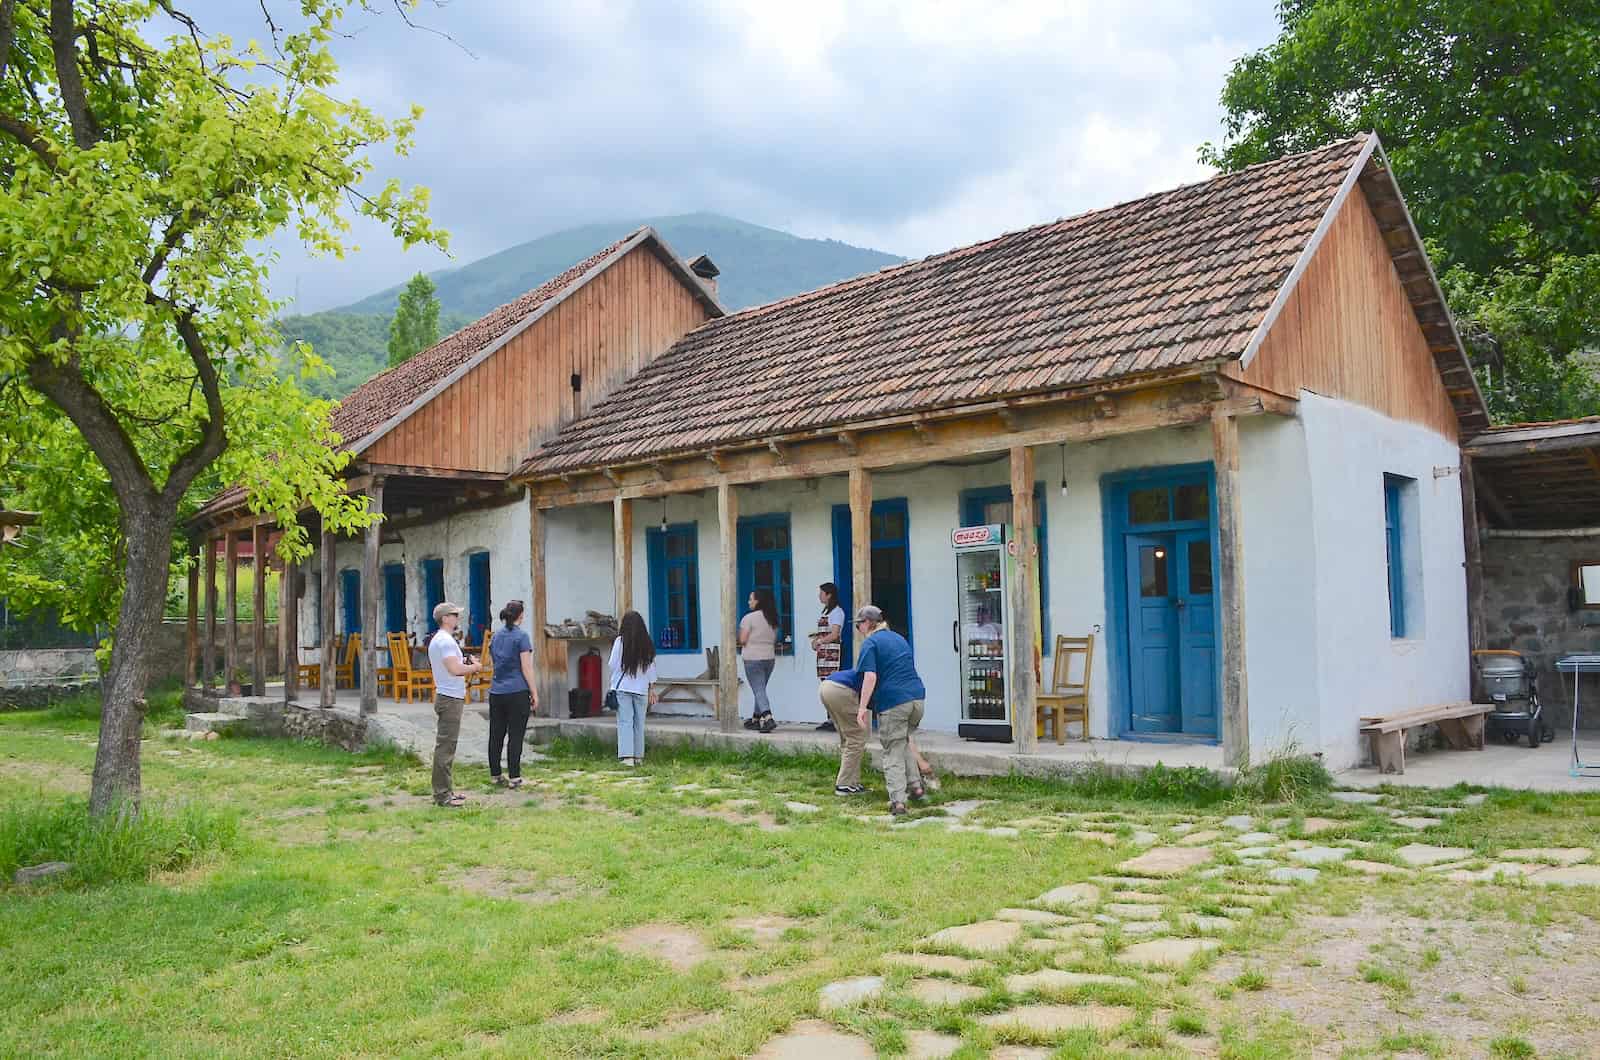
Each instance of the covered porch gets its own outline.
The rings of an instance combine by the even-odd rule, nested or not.
[[[1144,385],[994,402],[602,466],[541,471],[537,459],[515,477],[530,487],[531,631],[541,668],[541,703],[560,720],[573,679],[564,646],[545,627],[603,604],[644,614],[658,643],[658,671],[702,671],[707,647],[733,664],[720,666],[714,717],[650,723],[740,737],[737,630],[751,578],[752,531],[779,525],[788,598],[779,601],[791,643],[777,664],[800,702],[816,699],[807,637],[816,622],[811,595],[820,580],[835,581],[850,604],[885,604],[884,593],[904,593],[902,615],[886,607],[892,626],[910,636],[930,695],[927,738],[989,759],[1034,754],[1073,762],[1122,758],[1213,766],[1247,762],[1250,739],[1244,652],[1242,540],[1239,491],[1239,420],[1294,416],[1295,402],[1218,374]],[[1122,671],[1104,584],[1100,469],[1146,464],[1204,468],[1216,570],[1206,569],[1214,605],[1214,725],[1210,738],[1145,745],[1120,738],[1128,726],[1106,719],[1107,671]],[[987,746],[938,730],[935,696],[953,721],[959,676],[952,659],[956,589],[949,533],[958,526],[992,521],[992,511],[1003,511],[1010,539],[1006,618],[1016,650],[1004,662],[1003,684],[1009,703],[1010,737]],[[1050,692],[1054,635],[1091,633],[1097,637],[1093,740],[1080,742],[1075,721],[1065,744],[1040,739],[1035,723],[1040,694]],[[661,625],[671,622],[648,568],[662,561],[658,543],[672,533],[684,533],[705,601],[704,641],[678,629],[664,642]],[[611,570],[573,570],[570,541],[594,532],[603,519],[611,533]],[[883,540],[884,522],[911,527],[903,555]],[[573,596],[575,581],[591,593],[609,579],[611,600]],[[1072,476],[1073,503],[1054,499],[1056,479]],[[1052,576],[1041,581],[1041,542],[1048,547]],[[1037,535],[1048,508],[1052,529],[1047,541]],[[600,719],[571,719],[590,727],[610,724]],[[1030,648],[1042,632],[1042,659]],[[806,740],[799,727],[784,739]]]

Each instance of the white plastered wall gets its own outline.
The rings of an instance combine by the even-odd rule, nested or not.
[[[1332,769],[1360,762],[1359,716],[1407,707],[1466,700],[1469,696],[1466,594],[1458,445],[1426,428],[1394,420],[1357,405],[1302,392],[1299,410],[1308,452],[1316,558],[1317,670],[1320,702],[1320,747]],[[1408,577],[1406,637],[1391,639],[1386,557],[1383,476],[1387,473],[1416,480],[1416,502],[1402,517],[1412,519],[1419,555],[1404,557]]]

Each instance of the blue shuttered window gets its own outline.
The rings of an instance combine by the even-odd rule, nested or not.
[[[1401,496],[1405,480],[1395,476],[1385,475],[1384,482],[1385,536],[1391,636],[1398,639],[1406,636],[1406,622],[1404,592],[1405,584],[1405,559],[1403,545]]]
[[[648,574],[650,593],[650,627],[654,632],[658,652],[692,652],[700,650],[700,625],[697,546],[697,523],[686,523],[648,529],[646,535]]]
[[[773,592],[780,618],[778,653],[793,651],[794,607],[790,521],[788,514],[770,514],[739,519],[737,537],[739,584],[738,604],[741,616],[747,608],[749,594],[759,587]]]

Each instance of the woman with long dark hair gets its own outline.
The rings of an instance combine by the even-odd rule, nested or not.
[[[530,636],[521,627],[525,605],[519,600],[511,600],[498,614],[505,627],[490,639],[489,653],[493,664],[493,677],[489,690],[489,736],[488,759],[493,783],[514,789],[521,787],[521,755],[527,727],[532,712],[538,705]],[[507,769],[504,778],[501,772],[502,746],[505,751]]]
[[[816,655],[816,675],[820,681],[825,681],[828,677],[842,668],[842,633],[847,618],[840,602],[838,586],[831,581],[819,584],[818,598],[822,610],[815,630],[810,636],[811,646]],[[831,716],[818,725],[818,731],[836,731],[835,723]]]
[[[610,653],[609,668],[611,673],[610,688],[616,692],[618,701],[617,728],[618,759],[626,765],[637,766],[643,758],[645,745],[644,728],[648,706],[655,704],[656,696],[652,686],[656,679],[654,642],[640,613],[629,611],[622,616],[619,636],[615,639]]]
[[[738,636],[746,673],[754,698],[753,716],[745,722],[745,727],[765,733],[773,732],[777,726],[772,714],[766,688],[775,665],[776,645],[780,636],[781,621],[772,591],[758,587],[749,594],[748,603],[750,610],[741,621]]]

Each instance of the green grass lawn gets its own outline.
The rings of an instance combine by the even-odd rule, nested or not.
[[[1308,791],[1300,804],[1264,805],[1179,775],[1139,785],[1104,779],[1078,789],[1022,779],[947,782],[926,816],[970,809],[960,829],[884,824],[881,784],[868,799],[837,800],[826,759],[660,753],[637,772],[621,770],[601,748],[565,747],[527,766],[528,786],[511,794],[489,788],[485,769],[457,770],[473,804],[457,812],[429,805],[427,770],[412,760],[267,740],[196,742],[153,737],[144,744],[146,802],[157,814],[196,804],[236,825],[216,850],[144,880],[0,892],[0,1056],[353,1056],[748,1057],[801,1020],[823,1018],[886,1055],[904,1055],[932,1031],[960,1058],[1031,1047],[1065,1056],[1282,1056],[1309,1050],[1324,1032],[1313,1018],[1263,1018],[1249,1008],[1289,974],[1273,966],[1307,915],[1355,916],[1376,896],[1398,908],[1433,908],[1463,887],[1424,877],[1380,881],[1334,866],[1306,887],[1260,884],[1225,838],[1215,841],[1214,874],[1102,887],[1104,904],[1070,916],[1087,934],[1068,946],[1052,941],[1056,925],[1027,924],[1016,943],[963,976],[971,996],[949,1005],[917,999],[910,969],[882,961],[939,929],[984,920],[1058,887],[1109,874],[1153,840],[1178,846],[1230,814],[1248,813],[1296,843],[1309,813],[1339,820],[1338,840],[1363,843],[1359,857],[1384,861],[1408,841],[1460,845],[1485,858],[1507,847],[1573,845],[1600,832],[1600,798],[1496,794],[1422,836],[1399,833],[1382,815]],[[93,759],[94,718],[72,709],[0,716],[0,814],[81,801]],[[1460,914],[1464,924],[1496,917],[1532,930],[1593,928],[1595,891],[1466,886],[1491,899]],[[1169,971],[1127,962],[1144,920],[1110,893],[1120,886],[1146,894],[1167,936],[1215,938],[1219,947]],[[1095,1006],[1118,1015],[1107,1030],[1030,1031],[983,1021],[1024,1004],[1056,1002]],[[1381,1009],[1399,1004],[1400,958],[1387,955],[1347,977]],[[823,1014],[818,989],[838,979],[883,974],[886,988],[865,1003]],[[1385,1056],[1381,1042],[1452,1042],[1400,1013],[1349,1049]],[[1125,982],[1013,990],[1006,978],[1053,967]],[[629,931],[679,929],[681,966],[628,948]],[[1400,803],[1457,804],[1466,792],[1396,794]],[[1505,1023],[1495,1032],[1538,1039],[1537,1026]]]

